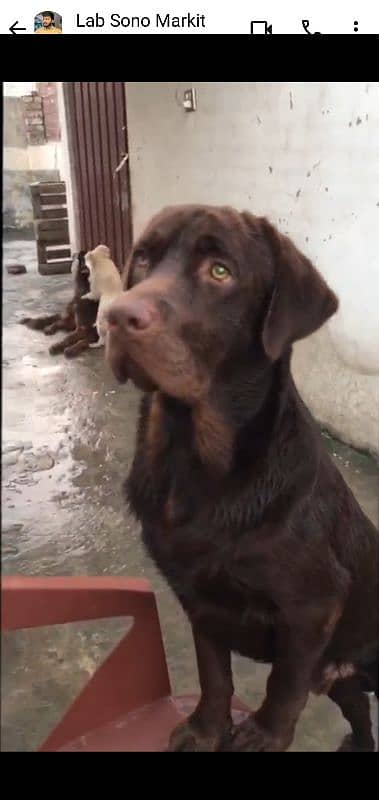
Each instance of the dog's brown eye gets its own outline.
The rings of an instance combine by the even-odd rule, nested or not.
[[[231,273],[229,269],[224,265],[218,262],[217,262],[212,265],[210,272],[212,278],[218,281],[224,281],[230,277]]]

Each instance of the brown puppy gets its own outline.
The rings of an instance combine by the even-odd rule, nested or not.
[[[52,335],[60,331],[65,331],[69,332],[74,331],[76,327],[75,318],[75,305],[78,297],[87,292],[89,287],[88,278],[88,269],[84,274],[83,270],[84,265],[84,251],[81,251],[73,256],[71,271],[74,275],[74,295],[71,301],[67,305],[62,313],[37,317],[38,318],[25,317],[20,320],[20,323],[34,330],[42,330],[47,335]]]
[[[70,301],[62,314],[58,313],[34,318],[29,317],[25,317],[20,320],[20,324],[22,324],[33,330],[41,330],[47,335],[52,335],[59,331],[73,331],[75,326],[74,316],[72,308],[72,301]]]
[[[214,750],[283,751],[292,743],[296,724],[311,691],[328,693],[352,726],[352,735],[345,740],[341,749],[374,750],[366,690],[378,691],[378,536],[323,447],[318,428],[298,394],[290,372],[291,344],[318,329],[337,309],[337,298],[307,258],[266,220],[225,208],[187,206],[167,209],[154,218],[134,248],[126,278],[126,290],[109,309],[107,355],[116,375],[122,382],[129,377],[147,392],[142,403],[135,458],[127,483],[128,501],[142,524],[144,543],[179,599],[192,624],[202,696],[195,713],[171,735],[170,750]],[[230,704],[233,691],[231,657],[233,651],[273,665],[262,706],[235,730],[231,730]]]
[[[97,301],[85,299],[90,288],[89,281],[89,271],[85,261],[85,254],[82,250],[73,262],[72,267],[72,272],[74,276],[75,286],[75,294],[71,304],[74,321],[73,332],[60,341],[48,348],[51,355],[56,355],[62,353],[68,358],[73,358],[81,353],[97,342],[98,336],[95,324],[99,305]]]

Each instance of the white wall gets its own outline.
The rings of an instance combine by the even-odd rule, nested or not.
[[[5,96],[22,97],[20,96],[29,94],[36,89],[36,82],[4,82],[3,87],[3,92]]]
[[[3,229],[14,233],[18,231],[20,235],[30,235],[33,231],[33,215],[30,191],[30,183],[42,180],[58,180],[61,172],[61,142],[50,142],[39,145],[28,145],[25,126],[24,113],[24,106],[21,98],[8,94],[4,99],[4,120],[3,175]],[[23,90],[27,88],[27,84],[23,86]]]
[[[29,170],[33,171],[48,170],[58,170],[62,175],[62,152],[61,141],[50,142],[40,145],[30,145],[24,148],[18,147],[4,147],[3,154],[3,168],[10,170]]]
[[[322,331],[296,347],[294,362],[295,376],[304,398],[320,421],[343,439],[360,447],[379,452],[379,366],[378,362],[379,318],[377,307],[379,292],[378,238],[379,216],[379,83],[196,83],[198,111],[186,114],[182,106],[182,94],[188,83],[127,83],[128,127],[134,226],[137,235],[151,214],[167,203],[200,202],[231,205],[269,216],[315,263],[339,295],[341,303],[339,312]]]
[[[62,82],[57,82],[57,96],[59,120],[61,132],[60,149],[60,172],[62,179],[66,184],[67,207],[68,211],[70,244],[72,252],[76,252],[80,248],[79,235],[77,220],[78,213],[74,195],[74,183],[72,174],[73,166],[70,157],[69,137],[68,126],[67,111],[64,98],[63,86]]]

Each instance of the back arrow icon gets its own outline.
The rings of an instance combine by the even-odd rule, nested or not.
[[[17,28],[18,23],[18,19],[16,22],[12,24],[12,25],[9,29],[10,32],[15,35],[17,32],[26,30],[26,28],[21,27]]]

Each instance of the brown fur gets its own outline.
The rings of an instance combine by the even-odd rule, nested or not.
[[[197,450],[203,463],[209,465],[211,469],[226,473],[231,466],[233,455],[233,438],[232,433],[226,419],[209,403],[202,403],[194,407],[192,414],[192,418],[194,429],[194,437]]]
[[[97,301],[84,299],[89,290],[89,271],[85,263],[84,250],[77,255],[77,263],[74,280],[75,280],[75,293],[71,305],[73,317],[73,325],[71,329],[71,333],[63,339],[50,347],[49,351],[51,355],[56,355],[62,353],[68,358],[73,358],[88,349],[91,343],[95,343],[98,339],[98,334],[95,325],[99,305]]]
[[[154,466],[167,445],[167,433],[163,424],[163,414],[160,395],[157,391],[153,396],[147,422],[147,430],[146,441],[148,456],[151,465]]]
[[[37,317],[38,318],[25,317],[20,320],[20,324],[26,325],[30,329],[43,331],[47,335],[52,335],[59,331],[73,331],[75,324],[73,308],[73,304],[71,300],[62,314],[56,314]]]
[[[75,310],[78,298],[89,290],[88,273],[84,263],[84,251],[81,251],[73,256],[73,264],[79,261],[79,269],[76,270],[74,278],[74,293],[73,297],[62,312],[51,315],[42,316],[35,318],[25,317],[20,320],[20,323],[34,330],[42,330],[47,335],[52,335],[60,331],[72,332],[76,329]]]
[[[308,259],[266,220],[227,208],[188,206],[165,209],[151,221],[135,246],[125,278],[125,291],[108,311],[107,358],[120,381],[131,379],[144,390],[133,465],[126,484],[127,500],[141,523],[144,544],[180,601],[192,625],[202,697],[194,714],[174,731],[169,744],[172,751],[198,750],[283,751],[290,747],[299,717],[311,691],[325,690],[349,722],[353,734],[342,743],[341,750],[374,751],[366,690],[378,691],[378,533],[361,508],[326,451],[317,426],[297,392],[290,369],[292,343],[318,329],[337,310],[338,299]],[[230,707],[233,690],[231,654],[235,652],[272,666],[261,708],[232,730]]]

